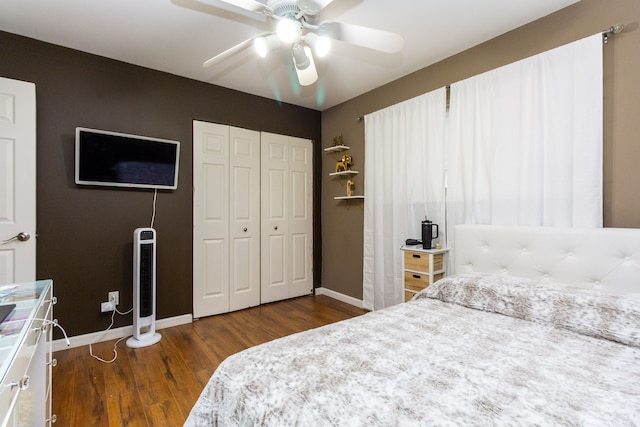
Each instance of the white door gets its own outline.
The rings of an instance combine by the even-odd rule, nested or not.
[[[36,280],[36,245],[35,241],[36,225],[36,102],[34,84],[0,77],[0,284],[26,282]]]
[[[193,213],[193,276],[193,315],[197,318],[231,311],[259,304],[259,196],[259,133],[212,123],[193,121],[193,172],[194,176]]]
[[[261,180],[262,189],[261,284],[261,302],[266,303],[308,294],[313,291],[312,262],[313,253],[312,182],[312,143],[308,140],[263,132],[261,136],[262,149]]]

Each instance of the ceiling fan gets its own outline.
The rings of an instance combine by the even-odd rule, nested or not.
[[[254,36],[232,47],[204,62],[203,67],[213,66],[246,49],[253,44],[259,56],[265,57],[274,50],[282,48],[289,49],[300,85],[305,86],[311,85],[317,80],[318,76],[313,56],[322,57],[329,52],[332,39],[387,53],[395,53],[402,49],[404,42],[399,34],[367,27],[335,21],[320,21],[317,15],[334,0],[219,0],[223,2],[266,17],[273,29]]]

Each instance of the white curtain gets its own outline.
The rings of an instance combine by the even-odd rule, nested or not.
[[[446,117],[444,88],[365,116],[365,184],[363,302],[366,309],[380,309],[403,301],[401,246],[406,238],[420,238],[420,222],[425,216],[441,226],[441,242],[446,243],[454,257],[453,238],[454,226],[459,223],[602,227],[602,43],[600,33],[587,38],[451,85],[450,112]],[[445,209],[445,162],[447,184]]]
[[[363,293],[363,306],[371,311],[403,302],[403,282],[401,253],[400,248],[407,238],[421,238],[420,223],[425,217],[437,224],[444,225],[444,150],[446,114],[446,88],[437,90],[365,116],[365,181]],[[440,239],[445,238],[443,225]]]
[[[447,209],[450,249],[453,239],[453,226],[461,223],[582,227],[602,227],[602,43],[600,33],[592,36],[451,85],[448,169],[448,205]]]

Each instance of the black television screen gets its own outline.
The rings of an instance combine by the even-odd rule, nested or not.
[[[167,189],[177,189],[179,154],[179,141],[174,141],[78,127],[76,133],[75,183],[85,185]]]

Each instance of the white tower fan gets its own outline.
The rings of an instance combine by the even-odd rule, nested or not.
[[[137,348],[149,346],[160,341],[161,335],[155,331],[156,289],[156,231],[152,228],[137,228],[134,232],[133,255],[133,320],[134,334],[126,342],[128,347]]]

